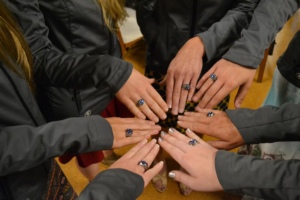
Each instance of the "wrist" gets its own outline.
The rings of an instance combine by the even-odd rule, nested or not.
[[[205,47],[202,39],[200,38],[202,37],[196,36],[194,38],[195,40],[198,44],[200,50],[200,54],[202,58],[205,54]]]

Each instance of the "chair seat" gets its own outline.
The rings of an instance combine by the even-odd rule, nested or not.
[[[125,7],[127,8],[125,8],[129,16],[126,19],[120,27],[120,31],[125,45],[139,39],[143,37],[143,36],[137,23],[136,15],[136,11],[134,9]]]

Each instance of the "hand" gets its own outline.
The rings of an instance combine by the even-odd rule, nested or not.
[[[144,140],[138,144],[113,164],[110,168],[111,169],[116,169],[116,168],[120,169],[125,169],[141,176],[144,180],[144,187],[146,187],[153,177],[158,174],[161,170],[163,166],[163,162],[160,162],[153,167],[153,168],[148,170],[145,172],[143,167],[138,165],[138,163],[142,160],[146,161],[147,163],[150,168],[151,164],[155,158],[159,151],[159,145],[157,144],[155,139],[152,140],[152,141],[147,144],[147,140]]]
[[[184,173],[180,171],[172,171],[169,173],[169,177],[173,178],[177,181],[182,183],[194,190],[198,191],[205,192],[219,191],[223,189],[218,179],[215,167],[215,159],[217,150],[206,143],[193,133],[189,130],[186,130],[187,136],[180,133],[174,129],[170,129],[168,134],[162,136],[163,141],[160,140],[159,143],[163,149],[171,155],[189,174]],[[191,139],[194,139],[199,143],[194,146],[190,146],[189,143]]]
[[[167,105],[159,94],[151,85],[154,81],[154,79],[149,79],[144,76],[140,73],[137,70],[133,69],[131,76],[121,89],[116,93],[116,97],[137,117],[141,119],[146,119],[145,114],[151,121],[158,122],[160,117],[163,121],[167,117],[165,112],[169,111]],[[146,103],[138,108],[136,104],[140,99],[144,99]],[[158,114],[159,118],[156,116]]]
[[[229,118],[225,112],[217,111],[216,110],[212,111],[215,115],[212,117],[206,117],[207,113],[212,110],[200,110],[199,113],[186,112],[184,116],[179,116],[178,120],[178,125],[183,128],[188,128],[197,133],[206,135],[214,137],[219,139],[219,141],[209,141],[208,143],[212,146],[218,149],[231,150],[245,144],[245,143],[238,130]]]
[[[113,144],[112,148],[114,149],[133,144],[137,143],[145,139],[149,139],[151,135],[155,135],[158,134],[161,129],[161,127],[154,124],[154,122],[144,120],[135,118],[106,118],[106,119],[109,123],[111,125],[114,138]],[[126,137],[126,130],[128,129],[132,129],[133,133],[131,137]]]
[[[203,108],[212,109],[216,106],[229,94],[234,90],[239,87],[239,90],[236,96],[234,104],[236,108],[240,108],[241,104],[245,97],[248,91],[251,86],[253,79],[255,75],[256,69],[247,68],[233,63],[228,61],[224,59],[222,59],[214,65],[200,80],[197,85],[197,89],[201,89],[197,93],[193,98],[193,102],[198,102],[202,98],[201,102],[197,105],[196,110],[203,109]],[[209,78],[211,74],[215,74],[218,79],[214,82]]]
[[[191,101],[194,94],[196,88],[196,84],[200,75],[202,68],[202,58],[204,54],[204,46],[202,41],[200,37],[194,37],[187,42],[180,50],[172,61],[168,69],[167,74],[164,79],[160,84],[164,86],[166,85],[166,100],[169,108],[172,108],[172,115],[178,115],[178,112],[183,114],[186,102],[188,96],[188,101]],[[189,91],[182,89],[183,84],[190,84],[190,89]]]

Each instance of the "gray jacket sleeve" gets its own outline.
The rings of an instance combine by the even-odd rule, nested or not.
[[[244,29],[242,32],[242,37],[237,41],[234,44],[230,49],[223,57],[225,59],[240,65],[247,67],[254,68],[258,68],[264,56],[264,52],[270,45],[274,40],[278,32],[283,26],[286,22],[298,9],[300,5],[300,0],[261,0],[253,15],[253,17],[248,29]]]
[[[93,181],[83,190],[78,199],[79,200],[101,199],[102,200],[134,200],[138,198],[142,193],[144,189],[144,181],[142,177],[136,174],[126,170],[122,169],[111,169],[104,171],[97,175]]]
[[[300,104],[287,103],[279,108],[271,106],[265,106],[258,109],[257,110],[245,109],[227,110],[226,112],[228,116],[235,126],[236,126],[245,142],[247,144],[268,143],[282,141],[300,141]]]
[[[252,17],[252,15],[256,7],[260,0],[236,0],[234,5],[232,7],[227,13],[220,21],[215,23],[206,31],[196,35],[201,38],[204,44],[205,48],[207,62],[211,61],[214,58],[219,56],[229,49],[229,47],[233,45],[233,42],[240,38],[242,29],[244,29],[248,27]]]
[[[300,182],[299,184],[300,176],[299,172],[300,166],[300,160],[290,160],[286,161],[282,160],[275,160],[269,161],[248,156],[243,156],[230,152],[222,151],[218,151],[216,156],[215,165],[218,178],[222,186],[225,191],[237,194],[245,194],[266,199],[279,200],[296,200],[300,199]]]
[[[49,31],[42,13],[39,8],[39,0],[15,0],[13,1],[5,1],[9,8],[15,15],[20,25],[27,42],[32,52],[34,63],[34,74],[35,82],[40,85],[50,86],[71,89],[84,89],[94,85],[97,89],[104,85],[110,87],[113,94],[115,93],[123,86],[130,76],[133,68],[133,65],[121,59],[107,55],[92,55],[84,54],[75,56],[71,54],[58,52],[52,46],[52,44],[48,37]]]
[[[47,159],[59,156],[65,153],[71,153],[76,154],[111,149],[113,142],[113,136],[111,127],[105,119],[99,116],[89,116],[91,117],[75,118],[49,123],[39,127],[25,126],[27,125],[20,126],[16,126],[5,128],[0,131],[0,176],[4,176],[14,172],[23,171],[34,167],[47,160]]]

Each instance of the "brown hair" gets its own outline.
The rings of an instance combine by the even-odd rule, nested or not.
[[[23,78],[27,81],[31,91],[34,91],[34,83],[32,73],[32,58],[30,50],[19,28],[16,23],[12,14],[8,10],[1,0],[0,1],[0,61],[10,68],[14,72],[22,78]]]
[[[105,23],[110,30],[113,31],[115,27],[116,27],[124,21],[127,16],[127,14],[124,8],[125,6],[125,0],[97,0],[101,7],[102,8],[103,16]]]

